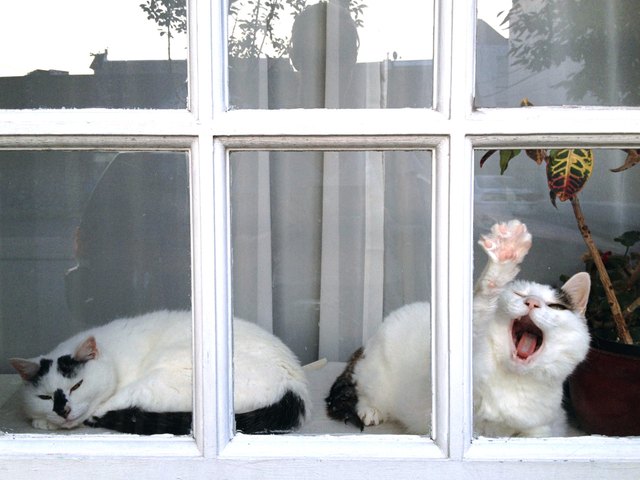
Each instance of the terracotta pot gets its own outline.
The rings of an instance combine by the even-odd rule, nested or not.
[[[618,436],[640,435],[640,347],[633,345],[626,345],[594,338],[586,360],[579,365],[569,380],[569,391],[574,412],[580,429],[587,433]]]

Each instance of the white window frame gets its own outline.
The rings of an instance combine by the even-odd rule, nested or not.
[[[640,110],[636,108],[580,108],[473,109],[475,6],[474,0],[436,0],[436,49],[434,109],[352,110],[226,111],[225,0],[189,0],[190,36],[190,111],[74,110],[0,111],[0,149],[187,149],[191,154],[194,322],[194,438],[114,436],[0,435],[0,470],[3,478],[21,479],[118,478],[249,478],[272,479],[316,477],[397,479],[422,477],[463,479],[540,478],[637,480],[640,476],[640,438],[502,439],[472,439],[472,403],[470,347],[472,290],[473,148],[552,146],[630,147],[640,145]],[[232,436],[230,257],[228,201],[228,152],[237,149],[296,149],[341,150],[412,149],[433,151],[433,305],[435,322],[434,347],[434,437],[353,435],[343,436]]]

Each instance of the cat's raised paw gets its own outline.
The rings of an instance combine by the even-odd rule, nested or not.
[[[490,233],[482,236],[479,242],[490,258],[499,263],[512,262],[517,263],[521,263],[531,247],[532,238],[527,229],[526,225],[518,220],[512,220],[506,223],[496,223],[492,228]]]

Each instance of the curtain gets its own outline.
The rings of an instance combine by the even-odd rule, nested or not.
[[[258,323],[284,340],[305,363],[321,358],[343,361],[377,329],[386,314],[406,303],[429,300],[430,256],[431,157],[427,152],[372,152],[238,152],[231,155],[231,209],[232,217],[233,299],[235,315]]]

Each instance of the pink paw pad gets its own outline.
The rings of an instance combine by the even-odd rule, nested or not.
[[[527,230],[526,225],[517,220],[513,220],[507,223],[503,223],[495,224],[492,228],[491,233],[482,237],[479,243],[485,250],[490,257],[499,262],[512,262],[521,263],[531,246],[531,236]]]

